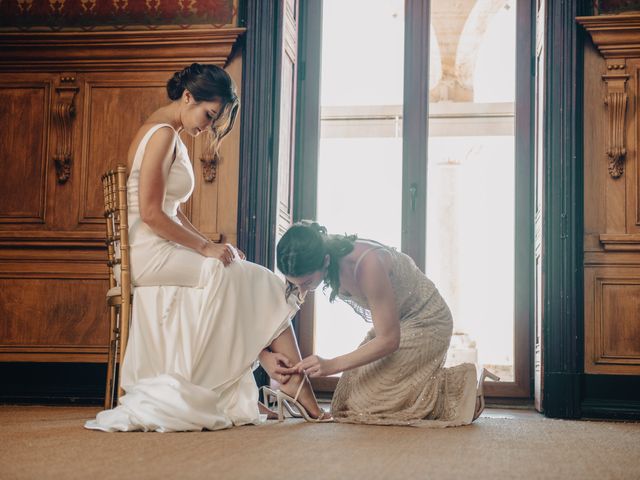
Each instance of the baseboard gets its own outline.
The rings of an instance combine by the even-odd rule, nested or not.
[[[589,418],[630,420],[640,420],[640,376],[620,375],[583,375],[583,384],[582,417]]]
[[[106,374],[106,365],[91,363],[60,363],[13,362],[9,363],[0,363],[0,403],[7,404],[32,404],[59,405],[63,404],[86,405],[98,405],[104,402]]]
[[[582,374],[578,373],[563,373],[545,372],[544,379],[543,401],[544,415],[550,418],[576,419],[581,417],[581,380]]]
[[[104,401],[106,378],[106,364],[86,363],[78,363],[0,362],[0,404],[76,405],[102,405]],[[254,370],[254,376],[258,385],[268,385],[268,377],[262,368]]]
[[[630,420],[640,420],[640,401],[633,402],[631,401],[616,401],[597,399],[585,399],[582,403],[582,418],[589,419]]]

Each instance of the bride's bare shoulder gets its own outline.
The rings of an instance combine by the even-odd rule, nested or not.
[[[152,119],[147,119],[138,129],[134,135],[130,144],[128,151],[127,158],[129,170],[132,167],[135,155],[137,151],[139,145],[145,135],[157,122],[149,121]]]

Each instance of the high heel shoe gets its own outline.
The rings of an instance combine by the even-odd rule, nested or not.
[[[483,368],[480,376],[478,382],[476,398],[477,398],[477,407],[473,417],[473,421],[477,419],[481,414],[485,407],[485,401],[483,391],[483,387],[485,378],[487,377],[495,381],[499,381],[501,377],[499,377],[485,368]]]
[[[291,416],[295,418],[304,418],[305,421],[310,422],[322,423],[327,422],[333,422],[333,418],[328,413],[323,410],[319,417],[315,418],[310,415],[306,409],[298,400],[298,398],[307,379],[306,374],[302,379],[294,397],[290,396],[279,389],[275,391],[267,386],[263,386],[262,390],[266,405],[270,405],[269,398],[275,396],[277,404],[278,422],[284,421],[284,410],[286,409]],[[293,409],[292,404],[297,410],[297,412]]]

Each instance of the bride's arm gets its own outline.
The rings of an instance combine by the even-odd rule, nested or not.
[[[194,250],[205,256],[218,258],[227,265],[233,258],[233,253],[229,247],[211,242],[209,240],[172,220],[163,210],[167,178],[173,158],[175,143],[175,132],[168,128],[161,128],[152,135],[146,147],[140,171],[139,184],[139,204],[141,219],[159,236]]]
[[[202,238],[207,241],[210,241],[210,239],[196,228],[190,221],[184,213],[183,213],[179,207],[178,211],[177,216],[184,226],[194,233]],[[239,256],[243,261],[246,257],[243,251],[242,251],[236,246],[234,246]]]
[[[183,226],[202,238],[207,241],[209,241],[209,239],[194,226],[182,211],[180,206],[178,209],[177,216]]]
[[[365,295],[371,311],[376,337],[350,353],[331,359],[323,359],[315,355],[306,358],[296,366],[299,371],[304,370],[311,376],[325,376],[351,369],[367,364],[384,357],[394,352],[398,349],[400,341],[400,322],[394,293],[386,266],[377,255],[368,255],[361,264],[360,276],[361,280],[360,287]]]

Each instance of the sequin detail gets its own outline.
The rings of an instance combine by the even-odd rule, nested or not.
[[[453,325],[450,310],[432,282],[418,268],[410,257],[394,249],[384,247],[391,257],[391,269],[390,276],[400,317],[400,345],[397,351],[379,360],[344,373],[338,383],[332,402],[332,413],[335,419],[340,422],[388,425],[424,425],[432,422],[436,426],[449,426],[470,423],[475,403],[475,365],[464,364],[449,368],[443,368],[452,333]],[[340,295],[339,298],[352,307],[355,312],[368,322],[372,321],[371,312],[365,298]],[[374,338],[375,334],[373,328],[364,339],[363,344]]]

